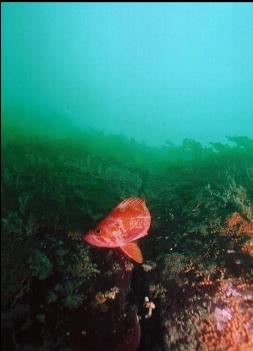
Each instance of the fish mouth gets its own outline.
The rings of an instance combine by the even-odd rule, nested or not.
[[[89,244],[93,246],[104,247],[105,245],[105,243],[99,239],[96,235],[89,233],[83,236],[83,240],[87,242]]]

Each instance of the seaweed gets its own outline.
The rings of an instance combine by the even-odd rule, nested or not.
[[[72,132],[61,136],[28,134],[13,127],[5,130],[5,137],[2,143],[2,290],[2,328],[4,332],[3,349],[32,350],[95,350],[96,336],[102,335],[102,342],[106,339],[109,328],[106,324],[111,312],[124,322],[117,327],[116,319],[111,319],[116,335],[110,334],[110,342],[120,346],[120,335],[124,333],[124,325],[135,318],[135,308],[142,317],[142,337],[139,350],[170,349],[176,350],[203,349],[204,317],[198,333],[186,320],[187,316],[201,314],[208,316],[207,304],[221,291],[228,289],[228,281],[239,290],[239,280],[243,281],[245,291],[252,289],[252,236],[253,166],[253,140],[245,137],[228,137],[228,143],[215,143],[205,146],[194,140],[185,139],[180,146],[169,142],[161,148],[152,148],[118,135],[107,135],[93,130]],[[112,251],[88,247],[82,240],[82,235],[102,218],[120,201],[129,196],[144,196],[152,216],[152,225],[148,236],[140,242],[147,266],[133,268],[128,262],[125,269]],[[143,306],[145,295],[155,302],[156,308],[149,320],[145,321],[146,312]],[[113,299],[95,299],[108,294],[115,285],[115,280],[121,283],[120,293]],[[132,284],[128,293],[128,284],[117,277],[133,270]],[[150,331],[153,327],[159,336],[150,341]],[[133,330],[135,346],[139,337],[138,327]],[[124,320],[123,311],[132,310],[128,318]],[[95,336],[90,336],[95,324],[96,330]],[[188,327],[182,330],[182,323]]]

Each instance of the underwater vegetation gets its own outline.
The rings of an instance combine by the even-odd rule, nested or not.
[[[83,350],[144,351],[195,350],[212,351],[216,350],[249,351],[253,348],[253,140],[246,137],[229,137],[227,144],[215,143],[206,146],[186,138],[180,146],[169,142],[160,149],[146,146],[120,136],[89,131],[61,137],[30,135],[6,129],[2,144],[2,206],[1,237],[2,283],[1,288],[2,350],[51,350],[74,351]],[[144,196],[152,218],[149,234],[139,242],[144,259],[144,264],[137,264],[130,260],[117,249],[107,249],[92,247],[82,240],[82,236],[108,214],[114,206],[126,198]]]

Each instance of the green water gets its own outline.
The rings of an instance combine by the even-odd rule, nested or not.
[[[253,5],[249,3],[132,4],[128,3],[2,3],[2,93],[1,261],[1,326],[2,334],[1,349],[8,351],[173,351],[250,351],[253,341],[253,308],[253,102],[251,88],[253,84]],[[111,250],[88,245],[82,237],[123,200],[131,197],[143,197],[151,215],[151,226],[147,235],[137,240],[145,262],[140,264],[130,260],[117,248]]]
[[[18,120],[28,114],[35,128],[44,118],[51,123],[54,119],[58,130],[64,129],[62,118],[78,128],[89,127],[109,133],[122,134],[150,145],[163,145],[167,139],[178,144],[185,138],[193,138],[203,143],[224,141],[226,135],[242,135],[253,137],[253,104],[251,88],[253,81],[253,9],[252,4],[129,4],[125,3],[111,4],[53,4],[3,3],[2,11],[2,110],[12,117],[18,110]]]

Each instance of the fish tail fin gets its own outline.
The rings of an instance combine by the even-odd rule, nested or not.
[[[143,261],[143,257],[140,249],[136,242],[132,242],[120,247],[123,252],[129,257],[138,263],[142,263]]]

